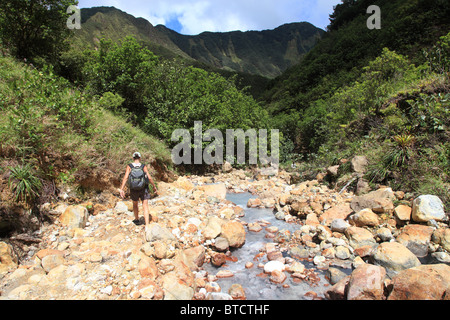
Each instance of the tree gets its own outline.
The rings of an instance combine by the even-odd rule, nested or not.
[[[7,1],[0,1],[0,38],[4,45],[9,48],[12,54],[18,58],[33,60],[40,57],[51,61],[55,61],[59,54],[66,46],[67,40],[71,32],[67,27],[66,23],[69,16],[66,9],[71,5],[78,4],[78,2],[73,0],[9,0]]]

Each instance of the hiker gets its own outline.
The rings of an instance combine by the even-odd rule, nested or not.
[[[123,199],[125,196],[124,188],[127,181],[129,182],[130,196],[133,202],[133,210],[135,218],[133,222],[137,225],[140,225],[139,216],[139,211],[138,206],[139,200],[141,200],[144,214],[146,228],[149,224],[149,213],[148,200],[151,198],[148,186],[151,182],[155,194],[158,194],[156,187],[151,177],[145,164],[140,163],[141,155],[138,151],[133,154],[133,163],[131,163],[127,166],[125,175],[120,190],[119,188],[120,195]]]

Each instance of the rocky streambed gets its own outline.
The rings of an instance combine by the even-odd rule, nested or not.
[[[290,175],[282,170],[277,176],[254,176],[241,170],[232,171],[209,177],[181,177],[173,183],[159,183],[161,195],[151,201],[152,222],[148,228],[133,223],[132,203],[106,191],[87,202],[80,202],[70,198],[42,206],[55,220],[31,235],[16,235],[24,244],[22,248],[26,254],[20,261],[7,239],[0,243],[0,299],[179,299],[183,300],[252,299],[270,300],[333,299],[450,299],[450,232],[447,215],[440,200],[432,195],[410,198],[401,191],[395,191],[385,187],[357,196],[350,192],[329,189],[320,179],[290,185]]]

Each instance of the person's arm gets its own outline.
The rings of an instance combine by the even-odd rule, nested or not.
[[[152,184],[153,188],[153,189],[156,195],[158,192],[158,191],[154,182],[150,174],[149,173],[147,166],[144,167],[144,172],[146,173],[150,183]]]
[[[119,189],[120,195],[123,199],[125,197],[125,193],[123,189],[124,189],[125,185],[127,182],[129,175],[131,171],[131,168],[128,166],[127,166],[125,175],[122,182],[121,188]]]

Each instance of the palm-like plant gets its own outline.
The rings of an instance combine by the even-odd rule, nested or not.
[[[39,196],[39,191],[42,186],[41,180],[36,176],[34,171],[30,164],[26,164],[21,166],[13,167],[9,168],[11,172],[9,179],[9,186],[15,197],[15,202],[23,201],[29,205],[35,198]]]

